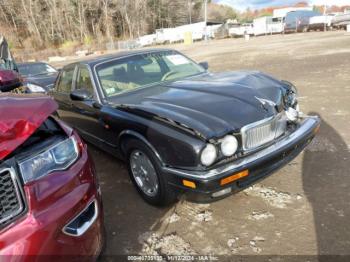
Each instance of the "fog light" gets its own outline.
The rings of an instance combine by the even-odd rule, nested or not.
[[[194,182],[186,180],[184,180],[182,181],[184,186],[192,188],[196,188],[196,186]]]
[[[82,211],[72,220],[63,228],[63,232],[67,235],[78,237],[82,235],[94,224],[97,219],[98,215],[98,209],[97,202],[98,201],[94,200]]]
[[[230,187],[216,192],[214,193],[212,193],[212,197],[218,197],[222,196],[226,194],[228,194],[232,192],[232,190]]]
[[[249,172],[248,170],[245,170],[240,172],[225,178],[220,181],[220,185],[222,186],[237,180],[244,177],[248,176]]]

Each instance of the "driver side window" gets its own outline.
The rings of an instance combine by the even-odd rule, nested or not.
[[[87,90],[92,95],[90,96],[95,97],[95,94],[92,82],[89,71],[86,67],[80,67],[79,70],[76,82],[75,90],[83,89]]]

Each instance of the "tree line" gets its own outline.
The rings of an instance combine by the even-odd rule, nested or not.
[[[30,46],[38,49],[49,46],[59,46],[68,41],[75,41],[87,44],[93,41],[113,41],[117,39],[132,39],[145,34],[152,33],[158,28],[172,27],[184,24],[203,21],[204,7],[204,0],[1,0],[0,5],[0,32],[6,35],[14,45],[19,47]],[[217,5],[208,1],[210,6],[208,14],[211,20],[222,20],[230,18],[235,18],[236,14],[232,8]]]

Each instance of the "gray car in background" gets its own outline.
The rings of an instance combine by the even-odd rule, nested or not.
[[[26,63],[21,63],[17,64],[19,72],[23,78],[24,84],[29,92],[36,93],[45,93],[49,91],[53,86],[58,75],[58,70],[52,66],[46,63],[42,62],[30,62]]]

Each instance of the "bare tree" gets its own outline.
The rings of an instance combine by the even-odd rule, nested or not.
[[[33,47],[40,48],[47,46],[62,44],[67,41],[74,41],[82,43],[86,42],[86,39],[91,39],[95,42],[100,43],[106,41],[113,41],[119,38],[135,38],[145,34],[154,32],[157,28],[178,26],[189,22],[189,1],[191,5],[191,22],[196,22],[202,20],[202,0],[91,0],[0,0],[0,30],[10,32],[10,38],[17,43],[27,43],[32,43]]]

